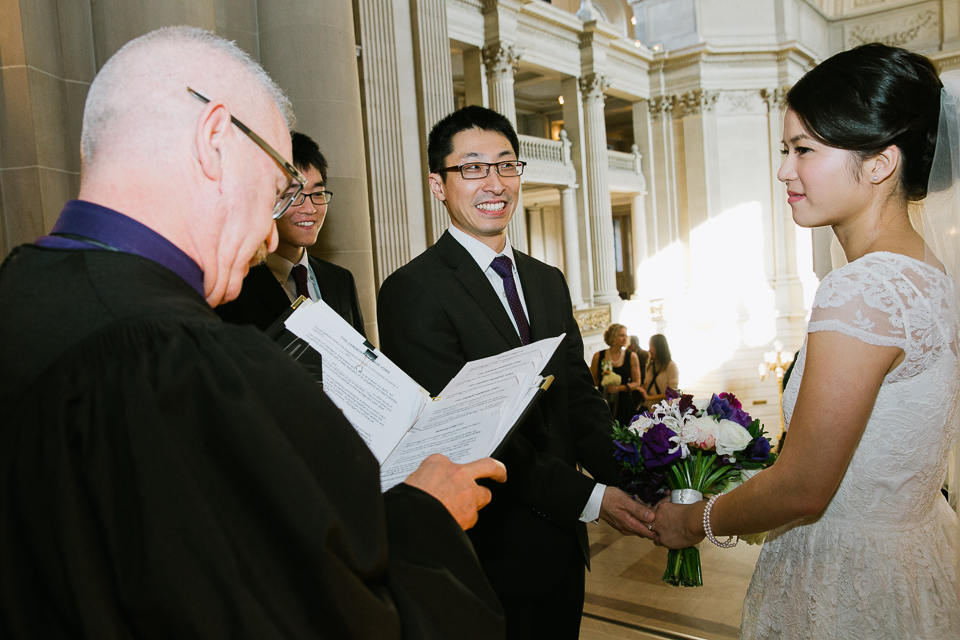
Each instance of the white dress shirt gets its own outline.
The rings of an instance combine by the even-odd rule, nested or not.
[[[292,304],[298,297],[296,293],[296,280],[292,276],[292,270],[295,265],[289,261],[275,253],[266,255],[265,263],[286,293]],[[297,264],[305,266],[308,274],[308,289],[311,301],[316,301],[321,299],[319,288],[316,277],[309,263],[307,252],[304,250],[300,260]]]
[[[505,247],[499,254],[479,240],[473,237],[451,224],[447,231],[454,237],[473,258],[481,269],[498,295],[514,328],[519,335],[517,324],[509,305],[501,276],[495,272],[491,265],[492,261],[501,254],[507,257],[511,260],[513,275],[521,305],[529,324],[529,315],[509,238],[505,238]],[[580,520],[584,522],[596,522],[599,516],[605,485],[597,483],[581,514]]]

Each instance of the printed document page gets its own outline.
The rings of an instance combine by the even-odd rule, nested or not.
[[[514,424],[537,391],[541,380],[540,374],[564,338],[564,334],[546,339],[496,355],[467,363],[439,394],[441,399],[474,404],[474,410],[497,407],[501,413],[497,429],[497,444]]]
[[[332,309],[321,300],[309,305],[301,305],[286,321],[286,328],[306,341],[322,355],[324,390],[362,437],[381,464],[414,422],[429,399],[428,394],[396,365],[371,345]]]

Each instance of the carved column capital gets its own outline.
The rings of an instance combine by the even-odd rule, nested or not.
[[[786,95],[791,87],[789,86],[785,86],[778,88],[766,88],[760,90],[760,94],[767,106],[767,109],[771,111],[784,108],[785,104]]]
[[[516,70],[521,54],[513,45],[505,45],[501,43],[495,43],[484,47],[482,51],[483,60],[488,76],[495,76],[512,75]]]
[[[709,91],[698,89],[682,94],[679,98],[676,106],[679,110],[681,118],[694,115],[699,115],[704,112],[712,111],[717,101],[719,93],[715,91]]]
[[[604,99],[604,93],[610,87],[610,82],[604,75],[593,73],[579,78],[579,85],[585,101],[593,101],[598,100],[602,102]]]
[[[676,96],[671,95],[652,97],[648,102],[648,107],[652,122],[658,122],[662,120],[665,114],[668,114],[673,111],[676,101]]]

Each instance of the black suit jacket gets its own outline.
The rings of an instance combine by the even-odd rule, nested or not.
[[[585,525],[578,519],[596,483],[576,469],[580,463],[600,482],[616,485],[619,479],[611,438],[612,417],[584,361],[582,342],[565,281],[560,271],[515,250],[516,263],[528,311],[533,341],[566,333],[566,338],[544,370],[556,379],[535,410],[510,439],[501,458],[508,470],[507,484],[492,484],[493,502],[481,512],[477,526],[468,532],[495,590],[503,596],[528,595],[548,588],[568,568],[571,557],[580,556],[589,564],[589,550]],[[471,256],[448,232],[432,247],[387,278],[381,286],[377,307],[382,351],[435,396],[466,362],[521,347],[520,339],[491,284]]]
[[[266,264],[251,268],[243,283],[241,292],[237,299],[215,308],[216,313],[225,321],[237,324],[254,324],[263,332],[292,304],[283,289]],[[308,255],[309,262],[318,282],[322,300],[353,326],[356,331],[366,337],[355,281],[350,271],[337,265]]]

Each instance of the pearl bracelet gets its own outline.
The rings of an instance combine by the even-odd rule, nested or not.
[[[722,548],[732,548],[736,546],[739,540],[737,536],[732,536],[723,542],[718,541],[713,533],[710,522],[710,516],[713,506],[717,499],[726,493],[721,493],[715,495],[710,498],[705,508],[703,515],[703,525],[706,538],[714,544]]]

